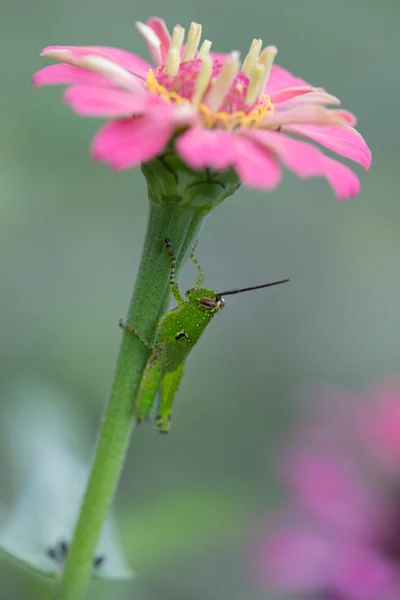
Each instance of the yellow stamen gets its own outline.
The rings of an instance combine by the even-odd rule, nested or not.
[[[195,107],[202,120],[203,126],[210,129],[215,128],[223,128],[228,131],[240,127],[252,128],[258,127],[261,120],[267,116],[273,115],[274,111],[274,107],[268,96],[264,96],[263,101],[249,112],[240,111],[236,111],[232,113],[222,112],[213,112],[209,106],[201,102]],[[191,101],[186,98],[181,97],[178,93],[172,91],[168,91],[165,87],[158,83],[153,70],[149,70],[147,76],[147,85],[148,91],[161,97],[166,101],[179,107],[185,111],[189,111],[194,105],[193,100]],[[210,62],[212,66],[211,56],[205,62]],[[196,88],[201,86],[196,80]],[[203,63],[204,73],[207,68]],[[204,84],[205,79],[200,78]]]
[[[259,97],[262,83],[265,77],[265,67],[261,64],[257,64],[253,69],[251,76],[245,99],[245,103],[249,105],[253,104]]]
[[[212,42],[208,40],[205,40],[202,44],[199,51],[198,50],[197,58],[200,59],[204,59],[209,54],[212,44]]]
[[[235,52],[226,58],[225,62],[218,76],[214,81],[211,89],[206,98],[206,102],[212,112],[218,111],[231,87],[239,70],[239,64],[238,53]]]
[[[147,74],[147,90],[159,96],[169,103],[174,104],[184,104],[189,105],[192,103],[187,99],[182,97],[176,92],[172,91],[168,91],[165,87],[158,83],[153,71],[150,69]]]
[[[177,49],[171,48],[169,49],[167,58],[166,63],[164,70],[165,73],[170,75],[170,76],[174,77],[178,74],[179,70],[180,62],[180,53]]]
[[[172,39],[170,49],[169,49],[164,70],[165,73],[172,76],[176,76],[179,70],[180,62],[180,52],[183,44],[185,32],[185,29],[178,25],[174,27]]]
[[[251,45],[248,53],[246,57],[243,62],[241,70],[246,76],[250,79],[252,75],[254,67],[257,65],[258,60],[262,45],[262,40],[258,39],[254,39]]]
[[[202,61],[202,64],[194,86],[194,93],[192,99],[192,104],[197,107],[201,103],[204,94],[209,84],[212,71],[212,62],[211,58],[208,54]]]
[[[259,98],[263,95],[265,88],[269,78],[274,60],[277,54],[278,50],[275,46],[268,46],[262,51],[259,59],[259,63],[260,63],[265,67],[265,71],[264,78],[261,82],[259,94]]]
[[[185,61],[193,60],[197,51],[200,41],[202,28],[200,24],[192,22],[188,33],[186,45],[182,60]]]
[[[217,128],[222,128],[229,131],[238,127],[254,128],[258,126],[260,120],[268,115],[273,114],[274,108],[268,97],[265,97],[265,102],[256,107],[247,114],[243,111],[236,111],[230,114],[225,112],[217,112],[213,113],[207,105],[202,104],[197,108],[203,122],[203,126],[210,129]]]

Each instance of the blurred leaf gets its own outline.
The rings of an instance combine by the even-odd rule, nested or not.
[[[21,469],[21,464],[30,464],[30,472],[25,481],[23,490],[16,502],[7,520],[0,530],[0,545],[5,554],[46,575],[58,576],[63,566],[64,557],[57,549],[67,545],[71,539],[89,469],[84,463],[69,452],[65,441],[75,425],[71,409],[62,404],[63,397],[55,388],[51,394],[48,385],[43,385],[43,394],[37,381],[26,382],[15,387],[12,407],[8,422],[10,437],[8,455],[11,461],[17,461]],[[96,556],[104,556],[104,563],[94,570],[96,577],[125,579],[133,576],[126,565],[118,544],[112,517],[104,525],[98,546]],[[14,465],[10,463],[9,468],[13,469]]]

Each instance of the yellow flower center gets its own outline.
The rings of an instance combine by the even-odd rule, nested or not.
[[[213,110],[207,103],[203,101],[199,103],[195,102],[189,97],[185,97],[176,91],[182,84],[182,80],[175,82],[172,81],[168,87],[159,83],[153,70],[149,70],[147,74],[147,85],[148,91],[162,98],[167,102],[173,104],[183,104],[195,106],[201,118],[203,126],[208,129],[221,128],[230,131],[239,127],[253,128],[257,127],[258,123],[267,115],[272,115],[274,111],[274,106],[268,95],[263,95],[259,98],[250,106],[243,102],[239,102],[242,106],[241,110]],[[229,92],[230,96],[234,95],[236,90],[238,94],[243,92],[243,86],[239,80]],[[229,95],[223,105],[230,106],[239,104],[237,94],[234,102],[229,102]],[[216,79],[210,78],[208,86],[212,90],[215,83]],[[158,67],[157,72],[162,71]]]

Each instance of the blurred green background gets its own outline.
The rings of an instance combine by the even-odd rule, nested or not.
[[[398,79],[400,3],[396,0],[293,0],[192,2],[149,0],[145,5],[126,0],[36,0],[32,2],[1,0],[0,38],[2,69],[0,167],[1,179],[0,232],[1,295],[0,396],[0,518],[5,519],[34,464],[21,468],[31,451],[29,439],[39,439],[44,457],[59,440],[45,409],[31,410],[43,394],[54,398],[55,407],[72,412],[72,427],[65,421],[67,446],[84,461],[89,461],[103,406],[107,399],[121,335],[116,323],[126,312],[141,251],[147,216],[145,181],[139,170],[116,174],[89,160],[89,142],[99,122],[77,118],[60,100],[61,88],[32,89],[31,74],[48,63],[38,57],[43,46],[54,44],[118,46],[149,57],[133,23],[153,15],[164,16],[170,29],[176,23],[200,22],[215,51],[240,50],[243,56],[254,36],[279,47],[278,63],[342,99],[343,106],[357,114],[360,129],[373,151],[373,166],[368,176],[356,167],[362,181],[361,196],[339,203],[323,180],[300,181],[286,172],[282,185],[272,194],[242,189],[212,213],[202,232],[197,253],[210,287],[225,289],[291,277],[290,285],[230,299],[190,358],[176,404],[172,434],[164,438],[147,426],[135,432],[116,501],[117,523],[129,566],[140,574],[133,582],[93,584],[93,598],[162,600],[201,599],[256,600],[269,597],[253,583],[246,556],[252,539],[275,500],[274,463],[298,411],[298,391],[307,382],[320,380],[351,387],[362,386],[386,374],[400,374],[399,345],[400,244]],[[5,559],[0,562],[0,598],[46,598],[49,585]],[[193,283],[195,271],[189,264],[180,280],[184,289]]]

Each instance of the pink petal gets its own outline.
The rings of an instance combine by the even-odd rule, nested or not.
[[[201,169],[209,167],[219,170],[225,170],[234,164],[234,145],[232,135],[222,130],[206,130],[201,127],[193,127],[179,137],[175,143],[175,147],[180,155],[188,165],[195,169]]]
[[[323,126],[325,127],[330,125],[339,126],[346,126],[352,117],[347,111],[337,109],[333,110],[317,104],[310,104],[308,105],[300,105],[291,107],[286,110],[282,110],[276,109],[272,115],[265,116],[259,123],[260,128],[272,129],[272,128],[302,125]]]
[[[299,177],[306,178],[321,176],[326,177],[334,190],[339,199],[344,199],[350,196],[356,195],[359,191],[359,184],[358,179],[349,168],[326,156],[317,148],[309,144],[288,137],[281,133],[259,130],[242,130],[240,133],[269,149],[277,155],[287,168],[296,173]]]
[[[177,104],[172,106],[172,115],[171,117],[177,129],[178,128],[185,127],[189,125],[193,126],[201,121],[198,113],[196,109],[191,105],[187,104]],[[154,103],[154,101],[160,99],[149,96],[149,102]]]
[[[357,437],[369,454],[379,460],[379,466],[391,476],[397,476],[400,470],[400,382],[395,379],[385,381],[368,390],[364,401],[360,407],[358,423]]]
[[[353,547],[344,546],[336,554],[331,573],[327,586],[333,592],[332,596],[352,600],[377,600],[398,598],[400,591],[399,575],[395,566],[386,557],[367,547]]]
[[[362,136],[354,129],[350,127],[326,126],[321,127],[312,125],[290,125],[283,128],[287,131],[292,133],[312,140],[341,155],[351,159],[361,164],[367,171],[371,164],[371,152]]]
[[[335,111],[337,115],[341,114],[346,123],[346,125],[350,127],[354,127],[357,123],[357,120],[354,114],[349,111],[347,111],[342,109],[338,109]]]
[[[325,587],[330,564],[334,558],[334,549],[329,539],[311,529],[302,526],[293,528],[286,528],[273,532],[262,541],[254,556],[254,563],[256,574],[260,584],[272,586],[278,591],[289,593],[294,592],[299,595],[317,591]]]
[[[345,457],[336,455],[331,451],[327,452],[320,443],[303,449],[298,449],[290,456],[285,465],[285,478],[294,496],[295,502],[305,511],[308,516],[325,528],[329,535],[340,535],[343,540],[356,539],[372,536],[378,510],[375,497],[364,483],[360,481],[356,469],[352,468]]]
[[[280,179],[280,167],[272,157],[270,153],[251,141],[231,134],[222,130],[205,130],[200,127],[195,127],[180,136],[176,142],[176,149],[188,165],[196,169],[210,167],[220,171],[233,166],[241,180],[248,186],[269,190],[277,186]]]
[[[286,88],[301,87],[313,87],[304,80],[304,79],[293,76],[290,72],[283,68],[275,64],[272,67],[270,75],[265,89],[265,93],[271,96],[277,92]]]
[[[161,43],[158,37],[154,31],[146,24],[140,21],[136,22],[136,26],[139,32],[142,36],[148,48],[150,54],[155,65],[157,66],[161,65],[162,61],[161,48]]]
[[[270,94],[270,98],[274,105],[287,101],[302,95],[310,93],[316,89],[310,86],[303,86],[299,87],[292,87],[281,90],[274,93]]]
[[[92,143],[92,155],[95,160],[103,161],[116,170],[124,170],[152,159],[164,149],[174,131],[175,126],[171,119],[156,119],[151,115],[146,115],[135,119],[113,121],[103,126],[96,135]]]
[[[106,78],[88,70],[67,64],[54,64],[43,68],[34,74],[33,79],[33,83],[36,87],[47,85],[80,84],[99,86],[109,86],[113,84]]]
[[[136,114],[145,112],[147,104],[147,98],[139,97],[126,91],[112,88],[105,88],[101,89],[91,86],[77,85],[67,89],[64,95],[65,102],[70,105],[75,112],[82,116],[107,117],[128,117]]]
[[[343,200],[349,197],[354,197],[358,195],[360,191],[360,184],[356,175],[345,165],[329,157],[324,157],[323,164],[323,173],[334,190],[338,199]]]
[[[301,527],[283,528],[270,534],[259,546],[254,558],[256,573],[261,584],[273,586],[277,591],[303,597],[318,597],[322,591],[326,591],[329,597],[351,600],[387,600],[397,598],[400,590],[399,576],[391,562],[367,546],[355,546],[348,542],[307,528],[306,524]]]
[[[238,136],[235,139],[235,156],[234,163],[236,172],[245,185],[266,190],[274,189],[280,181],[281,175],[281,171],[280,167],[269,151],[261,147],[249,139],[242,138]]]
[[[171,37],[165,23],[163,19],[156,17],[148,19],[147,26],[151,28],[157,36],[159,38],[160,44],[161,62],[156,64],[165,64],[167,56],[171,43]]]
[[[84,56],[99,56],[107,59],[117,64],[131,73],[142,79],[146,80],[148,71],[153,67],[149,63],[140,57],[122,49],[110,47],[94,46],[49,46],[44,49],[41,54],[45,56],[55,50],[66,50],[70,53],[72,61],[77,62]]]
[[[280,110],[284,109],[285,110],[292,107],[307,104],[309,105],[314,104],[318,104],[327,106],[330,105],[340,105],[340,99],[330,95],[323,91],[318,91],[314,89],[306,92],[291,95],[291,97],[287,96],[285,100],[276,101],[276,99],[272,101]],[[345,114],[346,120],[350,119],[347,112]],[[283,94],[286,90],[281,93],[281,98],[286,96]],[[278,92],[277,96],[279,96]]]

